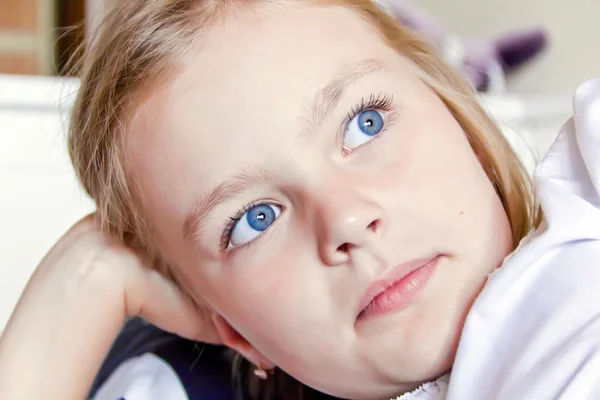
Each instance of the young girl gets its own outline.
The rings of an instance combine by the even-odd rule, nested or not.
[[[471,399],[583,399],[600,397],[600,304],[597,293],[600,286],[600,81],[587,83],[577,92],[574,116],[537,172],[537,192],[546,218],[527,240],[521,241],[540,221],[528,176],[499,130],[479,106],[473,91],[412,32],[405,30],[368,0],[199,0],[129,1],[118,4],[85,56],[80,93],[73,112],[69,144],[73,162],[83,184],[98,206],[98,213],[81,221],[50,251],[33,276],[0,342],[0,399],[84,399],[122,324],[136,315],[167,332],[199,342],[226,346],[247,359],[268,384],[284,372],[321,393],[352,399],[426,398]],[[194,356],[185,369],[169,365],[150,350],[121,364],[101,385],[97,399],[151,399],[220,398],[202,378],[225,363],[211,346],[206,349],[209,362],[189,346],[182,357]],[[301,398],[302,390],[277,384],[270,397]],[[167,334],[156,334],[151,341],[168,343]],[[186,391],[194,381],[196,395]],[[165,345],[163,355],[176,349]]]

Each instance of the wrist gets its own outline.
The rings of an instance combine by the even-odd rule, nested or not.
[[[61,256],[59,262],[51,262],[52,255],[42,263],[30,281],[0,341],[0,398],[84,398],[98,369],[125,319],[123,286],[111,266],[102,261],[101,253],[91,258],[75,253]],[[35,382],[34,386],[26,382]]]

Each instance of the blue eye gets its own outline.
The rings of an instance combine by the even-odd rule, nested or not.
[[[348,124],[344,136],[344,147],[349,150],[353,150],[365,143],[371,140],[382,131],[385,125],[384,115],[380,112],[375,110],[368,110],[362,112],[353,118]]]
[[[252,207],[246,211],[236,223],[231,230],[229,242],[230,246],[235,247],[248,243],[268,229],[275,221],[281,213],[281,207],[269,204],[261,204]]]

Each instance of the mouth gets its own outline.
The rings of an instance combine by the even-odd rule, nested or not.
[[[370,285],[361,299],[357,320],[358,321],[402,310],[410,306],[416,300],[428,283],[437,265],[441,255],[430,258],[413,260],[402,264],[391,270],[387,276],[374,282]]]

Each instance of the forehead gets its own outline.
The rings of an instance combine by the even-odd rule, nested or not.
[[[288,110],[298,114],[298,108],[287,109],[291,102],[304,101],[329,81],[341,66],[362,62],[367,59],[396,57],[396,53],[386,45],[378,31],[355,11],[341,6],[305,6],[287,7],[266,13],[260,13],[251,9],[238,12],[215,29],[215,33],[190,64],[186,65],[183,70],[171,84],[165,97],[168,111],[175,113],[191,102],[209,99],[204,105],[210,109],[236,108],[235,114],[238,121],[246,116],[245,110],[251,110],[252,119],[263,110],[272,118],[273,107],[284,120],[288,115]]]
[[[249,10],[237,12],[216,28],[196,56],[180,70],[157,95],[142,105],[132,123],[133,133],[129,148],[134,154],[134,163],[145,171],[156,169],[166,176],[177,174],[182,184],[202,181],[202,186],[218,184],[227,175],[253,157],[251,153],[243,150],[253,148],[259,140],[263,151],[280,146],[283,139],[293,136],[299,128],[298,118],[306,109],[311,98],[344,66],[363,63],[367,60],[377,60],[392,66],[400,62],[398,54],[387,45],[378,31],[357,12],[341,6],[306,6],[302,7],[286,7],[265,13]],[[161,178],[156,170],[153,179]],[[164,182],[153,182],[164,188]],[[168,163],[160,162],[168,158]]]

